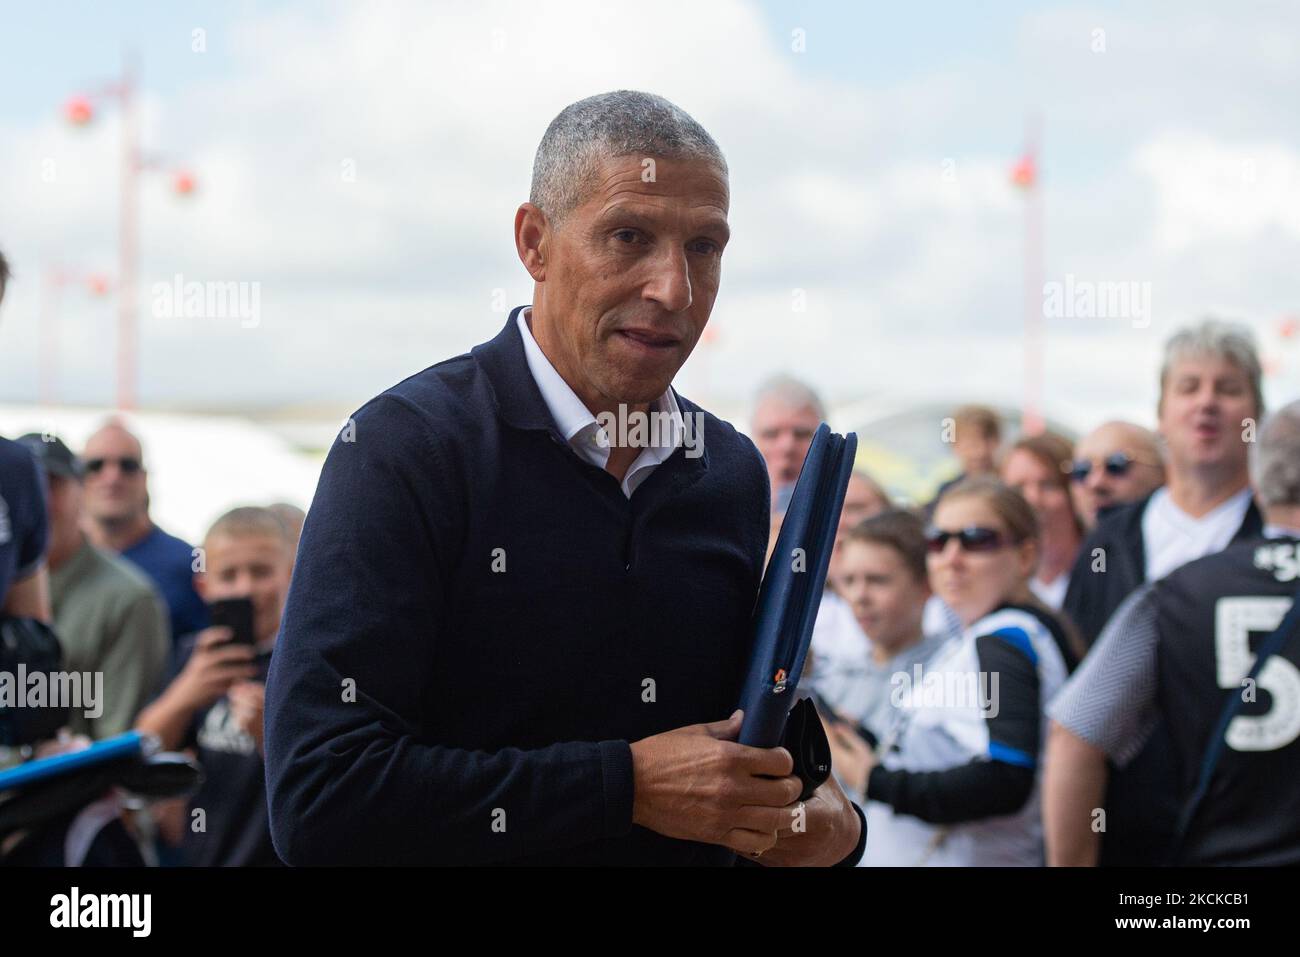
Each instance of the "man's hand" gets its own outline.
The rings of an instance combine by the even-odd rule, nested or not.
[[[785,820],[779,830],[777,844],[757,858],[759,863],[769,866],[834,866],[853,852],[861,835],[862,822],[833,775],[814,792],[809,800],[792,804],[783,810]]]
[[[222,626],[214,626],[200,632],[193,650],[185,666],[160,697],[143,709],[136,719],[136,729],[157,736],[164,749],[170,750],[181,746],[196,712],[210,705],[227,692],[234,682],[256,678],[257,670],[252,661],[255,652],[249,646],[229,644],[232,629]]]
[[[738,709],[728,720],[684,727],[631,743],[634,787],[633,823],[673,838],[721,845],[748,856],[767,851],[777,844],[779,830],[790,820],[789,808],[803,788],[798,778],[791,776],[794,760],[784,748],[761,749],[736,744],[743,714]]]
[[[258,672],[253,664],[254,650],[246,645],[229,643],[232,633],[230,628],[223,626],[212,626],[198,633],[195,646],[185,666],[175,680],[168,692],[176,704],[192,712],[207,707],[224,695],[236,681],[255,678]]]
[[[91,746],[92,740],[84,734],[73,734],[66,728],[59,728],[56,737],[39,742],[34,749],[34,757],[40,759],[83,750]]]

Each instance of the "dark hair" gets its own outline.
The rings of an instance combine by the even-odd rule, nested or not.
[[[1,250],[0,252],[0,302],[2,302],[6,291],[8,282],[12,274],[8,263]]]
[[[891,548],[898,553],[915,579],[921,582],[927,582],[926,553],[927,549],[923,522],[914,513],[899,509],[891,509],[866,519],[854,526],[845,533],[845,542],[880,545]]]

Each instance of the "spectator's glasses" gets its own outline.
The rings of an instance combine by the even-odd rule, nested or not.
[[[1007,537],[997,530],[978,526],[972,526],[956,531],[946,531],[933,526],[926,531],[926,539],[928,551],[933,554],[943,553],[950,538],[958,539],[961,549],[968,552],[988,552],[997,550],[1009,542]]]
[[[1122,477],[1131,469],[1134,464],[1141,464],[1124,452],[1117,452],[1108,456],[1102,461],[1102,465],[1107,475],[1114,477]],[[1073,462],[1068,473],[1072,480],[1079,483],[1085,482],[1091,472],[1093,464],[1090,460],[1082,459]]]
[[[107,464],[115,463],[124,475],[134,475],[141,470],[142,464],[139,459],[128,457],[110,458],[94,458],[86,460],[84,464],[88,474],[98,475]]]

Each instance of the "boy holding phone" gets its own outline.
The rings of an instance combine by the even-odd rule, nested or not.
[[[269,509],[243,506],[226,513],[214,523],[204,540],[205,569],[195,576],[195,587],[212,609],[214,625],[179,641],[172,679],[158,698],[141,713],[136,727],[158,735],[166,749],[193,748],[205,773],[205,784],[185,804],[156,808],[163,841],[180,849],[180,861],[191,866],[244,866],[279,863],[271,843],[267,818],[262,747],[264,682],[288,589],[293,554],[283,522]]]

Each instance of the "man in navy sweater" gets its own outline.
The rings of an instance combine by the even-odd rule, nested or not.
[[[271,829],[277,852],[289,864],[733,864],[739,854],[763,864],[855,864],[866,840],[862,815],[831,779],[801,805],[788,751],[740,746],[737,702],[768,534],[768,480],[754,443],[672,390],[671,381],[700,338],[717,294],[729,203],[727,164],[711,136],[679,108],[657,96],[620,90],[571,104],[551,123],[536,153],[530,199],[514,217],[517,252],[535,283],[532,307],[515,309],[495,339],[402,381],[360,408],[330,450],[305,527],[266,692],[266,765]]]

